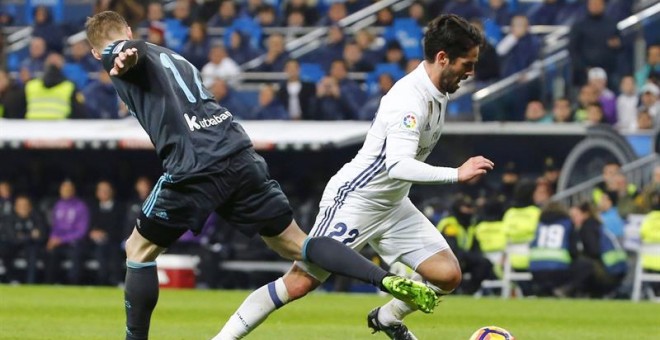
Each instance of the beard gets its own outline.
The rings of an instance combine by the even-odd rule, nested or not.
[[[460,77],[452,69],[448,67],[442,71],[439,89],[442,92],[449,93],[453,93],[457,91],[459,87]]]

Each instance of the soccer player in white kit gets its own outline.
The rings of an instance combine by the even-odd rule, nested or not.
[[[388,264],[398,261],[415,270],[417,279],[422,279],[434,288],[437,294],[448,294],[458,286],[461,280],[460,266],[444,238],[431,222],[413,205],[408,196],[411,184],[438,184],[470,181],[493,169],[494,163],[482,156],[472,157],[458,168],[438,167],[423,163],[441,136],[449,94],[459,89],[459,82],[473,75],[483,37],[478,30],[461,17],[454,15],[442,15],[429,24],[423,41],[425,60],[415,70],[397,82],[382,99],[377,113],[363,146],[354,159],[343,167],[327,184],[320,203],[320,211],[310,237],[330,236],[357,250],[369,243]],[[214,340],[241,339],[266,319],[268,315],[285,304],[302,297],[328,278],[329,273],[307,262],[296,262],[283,278],[285,289],[277,289],[272,283],[255,290],[231,317]],[[368,317],[368,324],[374,331],[382,331],[392,339],[416,339],[401,320],[416,309],[400,300],[393,299],[383,306],[372,310]]]

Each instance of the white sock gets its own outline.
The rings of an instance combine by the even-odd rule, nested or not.
[[[267,318],[274,311],[290,301],[286,287],[282,278],[278,278],[277,280],[261,287],[250,294],[234,314],[230,318],[221,330],[212,340],[227,340],[240,339],[247,335]]]
[[[381,324],[385,326],[389,326],[401,324],[404,317],[410,314],[416,310],[415,306],[411,306],[400,300],[396,299],[392,299],[387,303],[380,308],[378,315],[378,319]]]

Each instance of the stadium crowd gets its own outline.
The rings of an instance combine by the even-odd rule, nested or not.
[[[465,276],[459,292],[465,294],[496,293],[482,287],[483,280],[496,280],[502,277],[503,254],[510,243],[530,246],[530,255],[511,259],[513,270],[533,273],[533,281],[519,283],[523,294],[544,296],[629,297],[635,258],[634,250],[623,246],[633,235],[641,235],[641,242],[660,243],[660,166],[655,166],[652,182],[640,189],[628,183],[617,162],[609,161],[603,168],[604,181],[595,188],[591,200],[572,207],[563,207],[550,200],[555,191],[560,167],[548,158],[541,176],[521,175],[514,163],[507,164],[498,181],[463,184],[448,188],[452,196],[416,198],[416,203],[439,228],[458,257]],[[151,189],[152,180],[140,176],[135,183],[132,196],[125,198],[116,197],[114,185],[105,179],[96,183],[94,193],[76,191],[76,183],[68,179],[59,183],[59,196],[34,198],[12,190],[12,184],[6,181],[0,182],[0,257],[3,269],[0,282],[120,285],[123,279],[123,245]],[[212,214],[200,235],[185,234],[167,253],[199,256],[200,260],[197,270],[198,286],[212,288],[254,288],[277,274],[222,271],[221,262],[233,260],[274,261],[280,258],[257,237],[248,238],[230,228],[225,228],[221,219]],[[319,183],[318,187],[304,198],[290,194],[296,214],[304,227],[310,229],[317,212],[316,201],[323,183]],[[645,271],[660,272],[659,257],[642,258]],[[327,289],[350,289],[352,283],[339,278]],[[625,232],[635,218],[642,222],[640,231]],[[366,248],[364,256],[376,256]]]
[[[282,1],[256,0],[170,1],[123,0],[119,1],[97,1],[92,11],[114,10],[124,15],[140,38],[176,50],[201,71],[203,81],[218,101],[240,119],[333,120],[372,120],[380,99],[396,81],[420,63],[422,27],[428,19],[446,11],[464,16],[484,31],[488,41],[481,54],[474,79],[477,89],[524,70],[544,56],[543,35],[531,32],[530,25],[571,25],[569,49],[573,72],[572,85],[561,98],[544,98],[534,90],[518,91],[496,103],[505,112],[484,114],[485,119],[518,121],[607,123],[625,131],[649,130],[660,125],[660,91],[658,87],[660,69],[660,40],[647,40],[647,63],[634,71],[630,56],[631,42],[622,37],[616,27],[617,22],[631,14],[637,1],[605,0],[572,1],[550,0],[529,4],[500,0],[417,1],[399,13],[388,6],[376,12],[373,24],[356,31],[344,27],[345,19],[372,4],[369,0],[317,1],[296,0]],[[114,92],[109,77],[91,55],[84,35],[76,34],[83,29],[84,20],[55,20],[52,7],[35,6],[32,17],[25,21],[8,5],[0,8],[0,18],[5,26],[31,23],[33,30],[28,48],[4,54],[0,76],[0,116],[7,118],[45,119],[87,118],[92,119],[115,119],[130,116]],[[317,48],[294,59],[286,49],[286,44],[314,27],[327,27],[327,35]],[[262,80],[255,84],[242,78],[247,74],[258,74],[284,72],[282,80]]]

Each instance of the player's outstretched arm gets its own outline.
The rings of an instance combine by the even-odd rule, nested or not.
[[[479,177],[485,174],[494,168],[494,163],[490,160],[482,156],[476,156],[470,158],[462,165],[458,168],[458,182],[466,182]]]

